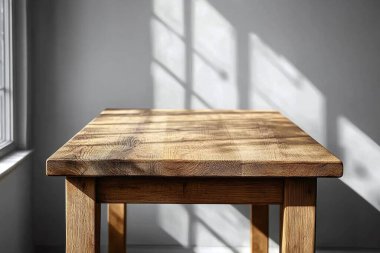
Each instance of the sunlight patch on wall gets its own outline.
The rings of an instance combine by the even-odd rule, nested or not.
[[[214,231],[214,232],[218,237],[217,243],[213,245],[208,243],[210,239],[211,241],[216,236],[211,233],[206,233],[201,227],[200,229],[205,233],[204,238],[198,238],[205,243],[203,245],[222,246],[250,246],[250,239],[249,235],[250,231],[250,224],[249,220],[240,213],[237,209],[230,205],[194,205],[194,211],[199,220],[208,226],[210,231]],[[197,242],[196,245],[202,245],[202,242]]]
[[[158,221],[161,228],[179,243],[184,247],[190,247],[189,242],[190,220],[189,215],[187,211],[183,205],[167,204],[165,205],[159,205],[158,208],[159,212],[158,217]]]
[[[251,108],[264,109],[275,109],[280,111],[292,120],[318,141],[323,144],[326,144],[325,104],[326,104],[323,94],[292,64],[286,59],[274,51],[259,38],[254,34],[250,34],[250,104]]]
[[[184,106],[185,94],[185,90],[181,83],[172,75],[157,63],[153,62],[151,65],[151,72],[153,79],[153,84],[155,92],[154,93],[154,105],[158,108],[165,108],[170,109],[181,108]]]
[[[236,83],[236,36],[234,28],[231,25],[218,11],[205,0],[193,0],[193,7],[192,25],[193,37],[193,83],[192,87],[195,93],[202,97],[211,107],[218,108],[237,108],[238,104],[238,95]],[[207,107],[194,96],[192,98],[192,108]]]
[[[183,41],[174,33],[170,29],[160,22],[153,19],[151,23],[152,31],[152,37],[155,38],[152,45],[153,51],[153,57],[164,66],[174,75],[182,81],[185,81],[185,46]]]
[[[151,26],[152,48],[153,59],[151,65],[151,70],[153,85],[153,89],[154,107],[159,108],[183,108],[185,105],[185,90],[184,85],[186,81],[186,52],[185,43],[183,38],[184,32],[184,25],[183,0],[153,0],[153,16],[151,20]]]
[[[194,227],[195,241],[194,245],[197,245],[198,247],[203,246],[212,246],[210,247],[223,245],[227,251],[227,252],[231,253],[235,252],[233,248],[228,246],[224,244],[222,240],[220,240],[219,235],[221,234],[220,232],[216,233],[208,228],[205,224],[198,221],[195,221],[193,225]]]
[[[379,211],[380,211],[380,163],[379,165],[380,157],[380,146],[355,125],[345,117],[339,117],[337,123],[338,142],[343,151],[344,170],[344,174],[341,180]]]
[[[184,0],[154,0],[153,3],[153,12],[156,18],[162,20],[162,22],[169,26],[171,29],[177,33],[182,36],[184,35]]]

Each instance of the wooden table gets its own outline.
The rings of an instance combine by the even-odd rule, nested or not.
[[[315,216],[317,177],[340,177],[343,171],[341,161],[280,113],[273,111],[225,110],[168,110],[108,109],[103,112],[60,148],[47,161],[46,170],[48,176],[66,176],[66,252],[79,253],[99,252],[100,203],[109,203],[109,252],[125,252],[126,248],[125,235],[126,203],[134,203],[247,204],[251,205],[251,222],[252,252],[268,252],[268,204],[281,204],[281,251],[285,253],[304,252],[314,252],[315,244]]]

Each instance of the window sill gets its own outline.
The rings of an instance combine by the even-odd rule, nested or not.
[[[21,162],[29,156],[32,152],[32,150],[16,150],[1,158],[0,161],[0,179],[10,172],[13,169]]]

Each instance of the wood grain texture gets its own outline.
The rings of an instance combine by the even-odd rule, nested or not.
[[[342,162],[279,112],[271,111],[231,110],[147,110],[109,109],[104,111],[50,157],[47,161],[47,175],[82,176],[216,176],[253,177],[263,176],[271,177],[338,177],[342,175]]]
[[[284,201],[282,207],[282,216],[281,220],[282,224],[281,229],[281,253],[311,253],[315,252],[315,223],[316,215],[315,211],[316,199],[316,194],[317,184],[316,179],[310,179],[300,178],[298,179],[286,179],[284,186]]]
[[[66,253],[100,253],[100,204],[96,203],[95,184],[95,179],[91,178],[67,178],[66,181]]]
[[[126,253],[126,223],[127,213],[126,204],[116,203],[118,204],[108,204],[108,253]]]
[[[268,205],[251,205],[251,253],[268,253],[269,245],[269,209]]]
[[[231,204],[272,203],[282,203],[283,197],[283,179],[267,179],[263,178],[259,179],[243,178],[183,178],[135,177],[105,177],[97,179],[97,201],[104,203],[152,203],[203,204],[223,204],[227,203]]]

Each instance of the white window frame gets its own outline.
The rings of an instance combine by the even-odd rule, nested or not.
[[[4,34],[4,46],[1,50],[3,50],[4,58],[3,68],[4,73],[3,78],[4,85],[1,89],[4,94],[4,112],[2,113],[3,117],[0,121],[3,138],[0,143],[0,158],[15,148],[14,137],[14,105],[13,82],[13,29],[12,0],[1,0],[4,4],[3,12],[4,18],[3,28]]]

